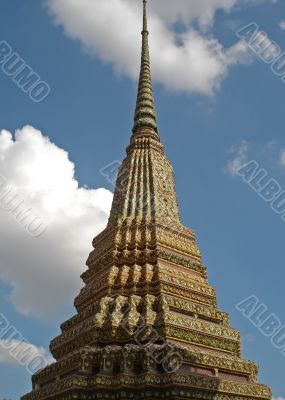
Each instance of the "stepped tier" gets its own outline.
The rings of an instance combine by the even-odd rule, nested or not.
[[[33,378],[34,395],[28,395],[22,399],[55,398],[66,399],[70,398],[99,399],[142,399],[146,398],[155,399],[231,399],[235,400],[248,399],[269,399],[271,395],[270,390],[265,386],[256,384],[257,374],[257,368],[254,363],[229,355],[223,355],[189,346],[185,347],[181,345],[166,345],[150,344],[146,346],[128,344],[124,346],[112,345],[101,348],[90,346],[83,347],[65,357],[60,361],[37,373]]]

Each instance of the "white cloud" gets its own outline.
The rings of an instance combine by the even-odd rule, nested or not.
[[[278,397],[276,398],[271,399],[273,400],[285,400],[285,398],[283,397]]]
[[[233,156],[227,163],[226,171],[233,177],[237,175],[237,171],[245,164],[247,160],[247,156],[249,148],[249,144],[246,140],[242,140],[238,147],[234,147],[230,152],[234,155]]]
[[[26,365],[30,363],[38,357],[43,360],[43,362],[47,364],[52,363],[53,359],[48,351],[47,351],[42,347],[38,347],[34,345],[16,340],[12,339],[13,340],[0,340],[0,363],[5,364],[11,364]]]
[[[279,24],[280,29],[284,31],[285,29],[285,20],[281,20]]]
[[[210,32],[214,21],[215,14],[218,10],[229,11],[243,0],[192,0],[190,5],[189,0],[157,0],[149,5],[150,10],[149,15],[152,66],[154,79],[172,90],[188,91],[211,95],[227,74],[231,65],[239,63],[248,62],[248,54],[249,50],[238,42],[229,48],[225,48]],[[139,66],[140,37],[139,32],[142,22],[142,2],[130,0],[106,0],[102,1],[84,0],[45,0],[46,5],[57,23],[63,27],[66,34],[70,37],[80,41],[88,52],[113,65],[116,71],[136,79],[138,74]],[[173,23],[181,21],[184,25],[185,31],[179,34],[174,32]],[[194,22],[198,23],[194,29]]]
[[[109,191],[102,189],[93,190],[79,187],[74,175],[74,164],[69,160],[66,152],[53,144],[37,130],[30,126],[26,126],[16,132],[15,140],[10,132],[4,130],[0,131],[0,175],[4,177],[15,193],[19,193],[22,198],[33,207],[35,213],[40,216],[47,225],[47,229],[41,236],[36,238],[28,235],[24,228],[5,210],[1,206],[4,202],[1,195],[0,214],[0,281],[10,284],[12,288],[10,298],[17,311],[25,315],[34,315],[44,319],[54,318],[70,306],[81,285],[80,274],[84,269],[85,262],[92,247],[92,238],[104,228],[111,205],[112,195]]]
[[[152,3],[150,8],[152,12],[158,15],[168,22],[175,23],[178,19],[186,24],[192,23],[190,22],[197,20],[200,26],[206,28],[213,24],[215,14],[218,10],[222,10],[228,12],[239,2],[236,0],[192,0],[189,6],[189,0],[181,0],[178,2],[174,2],[171,0],[159,0]]]

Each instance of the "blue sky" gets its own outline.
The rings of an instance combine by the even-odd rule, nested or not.
[[[113,161],[122,159],[130,136],[136,92],[137,65],[130,49],[139,47],[140,34],[140,1],[137,8],[127,0],[123,2],[130,11],[127,20],[112,24],[113,33],[106,22],[102,24],[99,0],[91,8],[95,19],[84,21],[90,2],[82,0],[82,14],[74,18],[68,7],[68,1],[2,0],[0,4],[0,41],[4,39],[51,88],[50,94],[43,102],[35,103],[0,69],[0,128],[13,133],[28,124],[30,128],[19,131],[17,139],[6,136],[0,144],[0,174],[6,177],[33,202],[51,225],[48,238],[30,238],[10,215],[1,211],[1,238],[0,265],[0,311],[34,346],[47,350],[50,341],[59,331],[59,323],[74,313],[73,298],[79,287],[79,276],[83,270],[92,239],[105,223],[111,198],[107,191],[96,191],[100,187],[112,191],[113,187],[99,171]],[[232,325],[240,329],[243,339],[244,356],[260,364],[260,381],[271,386],[275,397],[285,397],[284,374],[285,358],[257,328],[236,309],[236,304],[253,294],[285,325],[284,298],[284,222],[259,195],[232,171],[234,167],[255,159],[285,190],[285,157],[284,116],[285,84],[245,44],[238,49],[235,31],[253,21],[285,51],[285,32],[279,25],[285,17],[285,5],[280,1],[209,1],[210,11],[199,7],[196,0],[174,6],[168,1],[162,13],[159,0],[153,0],[150,21],[155,94],[160,133],[168,156],[174,168],[178,195],[183,223],[195,230],[204,261],[208,267],[210,283],[216,288],[220,307],[231,314]],[[6,398],[15,399],[30,390],[30,377],[27,370],[0,353],[0,400]],[[31,196],[30,187],[43,194],[45,185],[60,196],[62,203],[45,208],[39,196]],[[166,38],[175,32],[184,32],[187,37],[180,36],[180,48]],[[45,171],[35,172],[39,164],[39,154],[44,154],[47,162]],[[161,65],[165,57],[166,48],[173,57],[177,54],[177,62]],[[194,50],[192,56],[183,58],[180,51],[187,48]],[[65,259],[66,250],[72,251],[72,272],[67,267],[71,259]],[[115,31],[119,27],[132,40],[128,43],[125,36]],[[51,181],[64,185],[64,190],[55,189]],[[42,135],[47,136],[54,145],[45,143]],[[62,308],[58,308],[62,284]],[[78,196],[78,188],[73,186],[76,181],[82,190]],[[214,52],[213,41],[221,47]],[[10,145],[9,155],[4,147],[5,143]],[[117,43],[112,42],[113,34],[119,38]],[[178,17],[183,10],[184,20]],[[119,7],[121,0],[113,0]],[[45,252],[38,252],[44,245]]]

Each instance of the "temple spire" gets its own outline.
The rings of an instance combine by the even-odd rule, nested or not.
[[[147,0],[143,0],[143,19],[142,42],[141,65],[140,77],[139,82],[136,109],[135,113],[134,122],[133,133],[135,134],[142,129],[146,128],[149,129],[149,132],[158,136],[158,132],[154,100],[152,86],[149,51],[148,36],[149,35],[147,23]]]

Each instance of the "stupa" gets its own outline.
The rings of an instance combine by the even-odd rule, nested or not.
[[[61,325],[61,334],[50,343],[50,350],[56,361],[32,376],[33,390],[21,400],[69,400],[73,399],[98,400],[124,400],[161,399],[170,400],[197,399],[233,400],[272,399],[269,387],[257,383],[258,367],[253,362],[242,359],[240,333],[230,326],[229,315],[218,308],[215,289],[208,282],[206,268],[203,264],[193,231],[181,224],[172,167],[165,155],[158,128],[152,86],[148,40],[147,11],[147,1],[143,0],[143,19],[141,68],[133,130],[127,152],[118,174],[112,207],[107,226],[93,241],[93,249],[87,261],[88,268],[82,275],[84,286],[75,300],[76,315]]]

